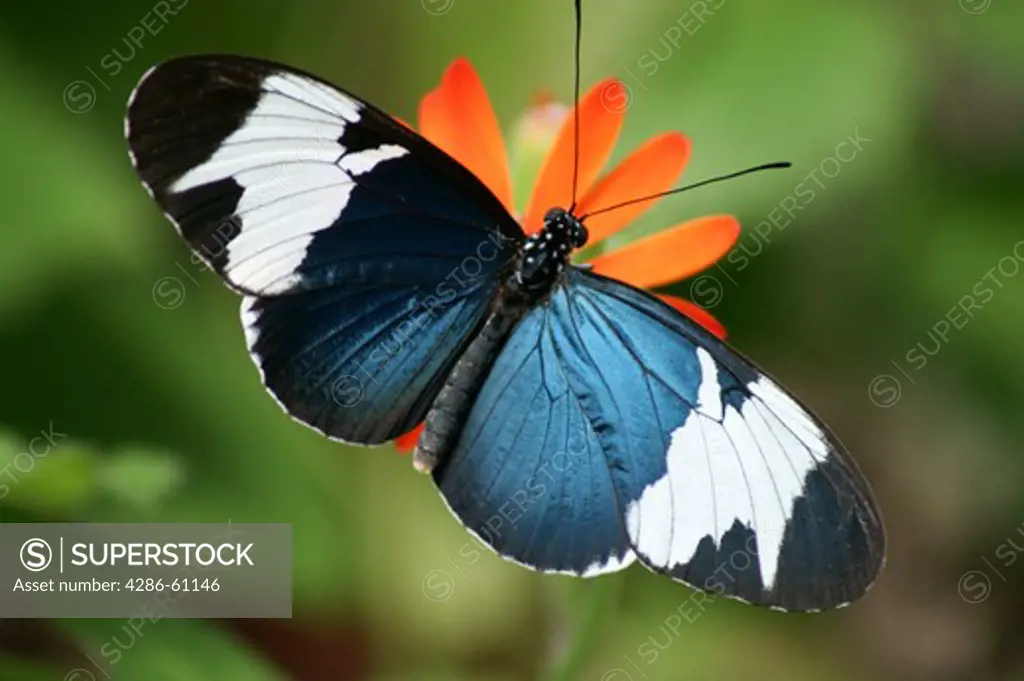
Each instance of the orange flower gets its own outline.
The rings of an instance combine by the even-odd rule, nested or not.
[[[611,154],[623,124],[628,97],[623,85],[611,77],[598,83],[579,99],[579,158],[576,215],[585,215],[625,201],[672,189],[691,155],[689,139],[677,132],[664,133],[648,140],[606,175],[599,175]],[[486,90],[468,60],[456,59],[444,73],[440,86],[423,97],[419,112],[419,132],[468,168],[486,185],[513,215],[517,215],[513,199],[512,180],[504,140]],[[739,236],[740,224],[731,216],[721,215],[692,219],[611,252],[602,253],[591,260],[594,271],[640,287],[657,287],[688,277],[705,269],[729,251]],[[573,111],[566,112],[543,162],[520,222],[528,235],[543,228],[543,214],[551,207],[568,208],[572,202],[575,137]],[[596,215],[586,220],[590,244],[598,243],[610,237],[652,207],[653,200]],[[726,329],[703,308],[679,297],[659,295],[661,299],[723,339]],[[400,452],[414,448],[423,425],[395,440]]]

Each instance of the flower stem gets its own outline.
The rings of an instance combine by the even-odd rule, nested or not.
[[[558,656],[540,678],[544,681],[577,681],[591,651],[597,644],[604,625],[617,606],[624,581],[624,575],[616,574],[574,585],[566,590],[567,616],[573,620],[568,634],[570,640],[564,652]]]

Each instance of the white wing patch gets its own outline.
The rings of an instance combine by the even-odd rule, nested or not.
[[[226,245],[226,261],[223,274],[229,281],[249,291],[266,295],[285,292],[296,285],[299,268],[316,233],[333,225],[345,210],[354,187],[354,177],[370,172],[380,163],[406,155],[409,151],[395,144],[384,144],[377,148],[350,152],[340,142],[348,125],[359,125],[361,103],[322,84],[294,74],[277,74],[267,77],[262,86],[263,95],[241,126],[225,139],[210,158],[181,176],[169,186],[169,192],[178,193],[230,178],[243,189],[233,218],[240,230]]]
[[[698,400],[697,409],[702,413],[715,420],[721,420],[723,412],[722,392],[717,377],[717,365],[709,353],[703,347],[697,347],[696,352],[701,372],[701,381],[698,391]]]
[[[227,245],[228,259],[223,274],[232,281],[245,282],[246,289],[269,293],[285,292],[295,285],[295,272],[305,258],[308,246],[316,232],[332,224],[340,215],[350,196],[353,186],[350,181],[342,180],[331,184],[285,196],[261,208],[249,208],[247,199],[251,196],[258,201],[258,193],[246,192],[238,205],[243,228],[237,237]],[[323,226],[311,230],[316,225]]]
[[[625,524],[632,543],[650,565],[669,570],[690,563],[705,536],[720,549],[723,537],[737,521],[756,535],[761,580],[768,591],[775,583],[785,528],[792,515],[794,502],[803,492],[805,477],[829,456],[828,440],[802,408],[764,375],[745,387],[752,396],[742,401],[739,409],[724,399],[716,362],[704,348],[696,348],[701,371],[697,408],[690,412],[684,424],[672,431],[666,457],[666,474],[645,489],[640,498],[627,506]]]
[[[579,573],[580,577],[588,578],[612,573],[620,571],[630,565],[636,560],[635,552],[629,551],[620,558],[613,554],[609,556],[607,560],[603,562],[596,561],[585,568],[583,572]]]
[[[264,82],[263,89],[272,93],[276,93],[300,103],[304,110],[314,107],[352,123],[359,122],[362,105],[356,100],[347,96],[328,86],[293,73],[281,73],[269,76]]]
[[[699,419],[691,417],[686,424],[673,432],[667,455],[667,473],[644,491],[641,497],[627,506],[627,526],[632,542],[651,564],[663,567],[685,563],[693,555],[700,540],[707,534],[715,533],[716,514],[714,497],[713,472],[703,445]]]
[[[401,157],[409,152],[404,148],[393,144],[385,144],[378,148],[347,155],[340,160],[339,164],[342,169],[354,175],[360,175],[370,171],[378,164],[384,161]]]

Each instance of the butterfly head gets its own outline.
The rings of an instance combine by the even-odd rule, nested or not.
[[[524,243],[517,270],[517,278],[527,291],[535,293],[544,293],[549,289],[568,264],[572,251],[585,245],[588,238],[588,230],[572,213],[560,208],[552,208],[545,215],[543,229],[527,239]]]

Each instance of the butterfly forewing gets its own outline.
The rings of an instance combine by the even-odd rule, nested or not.
[[[231,286],[252,294],[269,294],[365,279],[383,271],[404,270],[397,274],[413,280],[432,281],[436,270],[448,266],[445,274],[492,237],[505,253],[488,261],[502,266],[523,233],[494,196],[467,170],[414,132],[359,99],[309,75],[281,65],[243,57],[201,56],[175,59],[147,72],[130,99],[126,128],[130,151],[139,176],[194,250],[209,261]],[[335,233],[343,243],[316,243],[318,235],[330,240]],[[436,260],[424,267],[425,255]]]
[[[176,59],[156,67],[144,76],[129,102],[126,130],[130,152],[140,178],[188,243],[231,287],[247,295],[242,314],[250,350],[267,386],[291,415],[331,436],[355,442],[380,443],[411,429],[423,416],[448,369],[481,322],[523,233],[494,196],[466,169],[411,130],[361,100],[314,77],[281,65],[244,57],[198,56]]]

